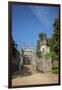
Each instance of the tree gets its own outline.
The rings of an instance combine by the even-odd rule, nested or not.
[[[19,51],[17,49],[17,45],[13,39],[12,37],[12,73],[18,70],[19,69],[19,65],[20,55]]]
[[[13,39],[12,42],[12,53],[13,57],[19,57],[20,54],[18,50],[17,49],[17,45]]]
[[[52,56],[52,60],[58,60],[59,58],[59,46],[60,42],[59,44],[60,38],[60,24],[59,19],[56,19],[53,25],[54,29],[54,31],[51,38],[49,42],[50,46],[51,56]]]
[[[59,56],[60,43],[60,22],[59,18],[57,19],[56,19],[53,25],[54,27],[54,36],[53,34],[56,44],[55,50],[57,55]]]
[[[47,37],[45,33],[41,32],[39,35],[39,39],[41,40],[46,39],[47,41]]]
[[[60,23],[59,18],[55,20],[53,25],[54,29],[52,36],[49,41],[50,49],[50,51],[52,59],[52,72],[54,73],[58,73],[59,69],[58,70],[59,65],[58,67],[59,57],[59,53],[60,49],[59,51],[60,45]]]

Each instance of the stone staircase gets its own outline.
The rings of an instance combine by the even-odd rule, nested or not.
[[[34,66],[32,65],[25,65],[25,67],[27,67],[32,74],[36,73],[36,70]]]

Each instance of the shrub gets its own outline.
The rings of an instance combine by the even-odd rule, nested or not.
[[[45,59],[47,60],[51,58],[51,54],[50,53],[46,53],[44,56]]]
[[[51,54],[52,60],[57,60],[57,54],[53,51],[51,51]]]
[[[58,72],[58,65],[54,64],[52,66],[52,73],[57,74]]]

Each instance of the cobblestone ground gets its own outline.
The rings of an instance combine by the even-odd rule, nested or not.
[[[19,72],[13,76],[12,82],[12,86],[24,85],[28,85],[41,84],[51,84],[58,83],[58,74],[53,74],[49,72],[47,73],[46,73],[33,72],[33,70],[32,69],[34,68],[31,69],[25,67],[25,69],[21,72]],[[28,67],[29,67],[29,66],[28,65]]]

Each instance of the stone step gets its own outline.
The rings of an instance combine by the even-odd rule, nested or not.
[[[36,73],[35,67],[32,65],[24,65],[28,68],[29,68],[32,73]]]

